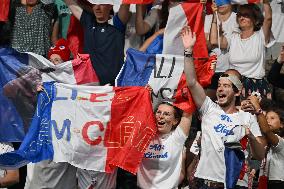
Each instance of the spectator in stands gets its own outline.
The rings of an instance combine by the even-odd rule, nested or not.
[[[271,41],[271,35],[272,13],[270,5],[268,0],[264,0],[263,3],[264,17],[259,7],[255,4],[250,4],[240,5],[237,12],[237,20],[240,29],[240,33],[233,33],[233,35],[229,35],[225,33],[221,35],[220,40],[220,45],[222,49],[229,48],[229,58],[230,68],[238,70],[244,77],[243,84],[244,82],[244,88],[241,95],[245,97],[250,95],[254,91],[261,93],[262,96],[269,98],[271,98],[271,94],[270,89],[268,83],[264,77],[265,75],[265,47],[267,47]],[[217,25],[217,18],[215,17],[212,22],[210,38],[210,43],[213,45],[218,45]]]
[[[113,18],[113,26],[108,23],[113,5],[109,4],[93,4],[92,9],[93,13],[89,13],[81,8],[74,0],[64,0],[75,17],[79,20],[84,29],[84,51],[90,55],[93,66],[98,76],[101,85],[109,84],[114,85],[114,81],[122,66],[124,61],[124,55],[125,25],[129,18],[129,5],[122,4],[117,14]]]
[[[19,171],[18,169],[14,170],[6,170],[0,169],[0,188],[5,188],[13,185],[19,182]],[[12,145],[13,144],[0,142],[0,154],[2,154],[8,152],[15,150],[14,149]]]
[[[59,39],[55,44],[55,45],[51,47],[48,53],[48,59],[55,65],[68,61],[70,58],[70,50],[68,46],[68,41],[64,39]]]
[[[225,72],[229,67],[229,56],[228,49],[222,49],[219,45],[211,45],[210,42],[209,37],[211,38],[215,38],[217,37],[212,35],[214,35],[218,34],[214,32],[210,32],[211,29],[216,29],[213,27],[218,27],[220,31],[221,28],[223,30],[218,32],[220,32],[224,33],[228,36],[232,35],[234,31],[239,31],[239,27],[236,18],[236,13],[232,11],[232,6],[229,1],[220,1],[222,2],[217,1],[217,4],[213,3],[212,6],[213,14],[209,15],[206,15],[205,20],[205,24],[204,28],[205,36],[207,40],[208,48],[212,50],[213,53],[217,54],[217,61],[216,70],[211,82],[211,85],[207,87],[206,93],[213,101],[216,100],[216,90],[218,86],[218,80],[221,74]],[[218,19],[215,19],[217,15]],[[220,28],[221,24],[223,26]],[[210,33],[212,36],[209,36]],[[211,22],[213,21],[214,23]]]
[[[149,145],[144,153],[144,157],[138,170],[137,175],[138,186],[143,189],[154,188],[177,188],[180,183],[183,179],[184,175],[184,171],[182,175],[182,165],[183,154],[184,144],[189,133],[190,128],[191,124],[191,115],[178,109],[168,102],[164,102],[160,104],[155,112],[156,119],[158,132],[156,136],[152,139]]]
[[[284,46],[283,44],[281,51],[277,60],[275,60],[274,64],[273,64],[271,69],[268,75],[268,80],[275,86],[284,89],[284,74],[281,74],[280,72],[282,67],[284,63]]]
[[[202,133],[201,142],[201,154],[195,175],[198,178],[204,179],[203,188],[224,188],[225,178],[225,159],[224,155],[225,149],[225,144],[235,143],[239,143],[242,138],[247,134],[253,157],[260,160],[264,158],[264,140],[261,136],[260,130],[256,120],[250,113],[240,111],[236,108],[237,98],[240,96],[242,88],[242,84],[240,80],[241,76],[236,70],[231,70],[227,71],[219,79],[218,86],[216,94],[217,98],[217,103],[215,103],[208,97],[206,97],[205,91],[197,81],[192,54],[192,50],[196,40],[196,34],[192,32],[190,28],[187,25],[182,32],[182,38],[185,51],[184,50],[185,57],[184,70],[186,75],[187,83],[193,98],[201,116],[201,129]],[[245,124],[247,128],[243,127]]]
[[[38,0],[22,0],[22,3],[19,5],[15,5],[15,12],[13,28],[12,35],[12,47],[21,52],[32,52],[46,57],[49,49],[51,45],[51,37],[53,30],[53,21],[55,17],[55,13],[56,13],[54,4],[49,4],[45,5]]]
[[[284,176],[283,172],[284,166],[284,138],[283,140],[284,134],[284,114],[283,110],[275,106],[271,109],[267,111],[266,115],[263,114],[259,101],[255,96],[250,96],[249,99],[250,104],[243,108],[244,110],[251,111],[256,115],[262,132],[266,138],[268,143],[268,147],[267,148],[268,154],[266,158],[266,165],[268,168],[268,189],[277,189],[284,188]]]

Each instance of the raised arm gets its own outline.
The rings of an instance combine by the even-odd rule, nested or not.
[[[137,3],[136,8],[136,18],[135,25],[136,33],[139,35],[143,35],[148,32],[151,28],[149,24],[148,23],[144,21],[144,15],[146,11],[146,5],[138,5]]]
[[[209,41],[212,46],[213,47],[217,47],[219,46],[218,37],[218,28],[219,26],[219,32],[220,48],[222,49],[226,49],[228,45],[227,39],[226,38],[223,34],[222,27],[222,25],[218,26],[217,20],[217,7],[215,3],[212,4],[213,16],[210,31],[209,37]]]
[[[121,4],[118,12],[118,16],[121,21],[123,24],[127,24],[127,23],[129,20],[131,16],[130,9],[129,11],[130,7],[130,4]]]
[[[263,26],[262,28],[264,33],[265,38],[265,42],[268,43],[269,43],[270,38],[271,34],[272,18],[272,10],[270,5],[270,1],[268,0],[263,0],[264,19]]]
[[[164,32],[165,28],[161,29],[153,34],[153,35],[146,40],[140,48],[139,50],[143,52],[145,52],[151,43],[160,35],[164,34]]]
[[[269,127],[267,120],[264,114],[262,113],[256,113],[257,117],[257,121],[258,121],[261,132],[262,132],[267,140],[267,142],[275,146],[279,143],[279,140],[277,136],[273,133]],[[258,100],[257,97],[253,96],[251,96],[250,95],[249,100],[256,111],[256,112],[260,112],[258,110],[262,109],[261,108]]]
[[[74,16],[79,20],[80,20],[83,10],[79,5],[76,0],[64,0],[64,1],[67,5],[71,11]]]
[[[198,83],[193,60],[192,53],[193,47],[196,41],[196,35],[195,33],[191,31],[190,27],[186,26],[183,29],[181,34],[183,43],[185,49],[184,66],[184,72],[186,76],[186,78],[187,84],[193,97],[193,99],[197,108],[200,108],[205,100],[206,99],[206,95],[204,90],[202,86]]]
[[[189,134],[190,129],[192,120],[192,115],[188,113],[184,112],[183,113],[179,126],[183,131],[184,132],[187,137]]]

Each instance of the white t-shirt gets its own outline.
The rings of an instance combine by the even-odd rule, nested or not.
[[[269,152],[267,157],[269,164],[269,170],[268,172],[269,176],[269,180],[279,180],[284,181],[284,139],[280,137],[277,138],[279,138],[279,142],[277,146],[276,147],[272,147]]]
[[[156,136],[150,143],[144,154],[144,157],[140,166],[138,170],[137,175],[138,186],[143,189],[171,189],[177,187],[179,183],[179,179],[181,171],[182,163],[182,154],[185,141],[187,137],[179,126],[172,132],[166,136],[160,137]]]
[[[261,30],[254,32],[254,34],[248,38],[246,39],[241,39],[240,34],[241,33],[235,33],[230,37],[226,37],[228,42],[229,52],[229,58],[230,68],[238,70],[242,75],[248,77],[248,78],[261,79],[265,76],[265,49],[266,45],[265,42],[265,38],[262,28]]]
[[[200,110],[202,118],[201,130],[202,134],[201,143],[201,155],[200,159],[195,175],[196,177],[210,180],[225,183],[225,169],[224,146],[224,141],[229,142],[239,142],[245,135],[245,127],[249,127],[252,133],[255,137],[261,136],[261,133],[255,116],[254,116],[249,113],[241,111],[231,114],[227,114],[223,111],[219,105],[215,103],[207,96]]]
[[[0,154],[1,154],[9,152],[14,151],[14,149],[11,143],[0,142]],[[1,178],[5,177],[6,173],[6,171],[1,169],[0,170],[0,176]],[[3,187],[2,189],[4,189]]]
[[[220,53],[218,48],[212,50],[214,52],[218,55],[216,67],[216,72],[225,72],[228,68],[229,70],[229,58],[227,49],[222,49]],[[236,19],[236,13],[232,12],[229,18],[224,22],[222,22],[222,28],[224,35],[228,36],[228,37],[232,35],[234,33],[232,32],[237,32],[239,31],[239,27],[237,22]],[[212,13],[211,15],[206,15],[205,19],[204,30],[205,33],[210,34],[211,25],[213,17]]]

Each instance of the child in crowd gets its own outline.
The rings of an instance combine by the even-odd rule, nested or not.
[[[62,38],[57,41],[54,46],[51,47],[48,53],[48,59],[55,65],[68,61],[70,58],[70,50],[68,46],[68,41]]]
[[[280,189],[284,188],[284,176],[283,172],[284,166],[284,138],[283,140],[284,132],[284,117],[283,110],[275,106],[272,106],[271,109],[267,110],[265,115],[264,115],[258,100],[256,96],[249,96],[247,105],[242,108],[248,111],[252,111],[257,117],[260,128],[266,139],[268,143],[267,148],[267,155],[265,161],[264,159],[265,164],[264,169],[268,174],[268,186],[267,184],[268,189]]]

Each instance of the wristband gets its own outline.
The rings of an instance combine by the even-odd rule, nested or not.
[[[189,58],[193,57],[192,54],[192,50],[186,49],[184,51],[184,56]]]

